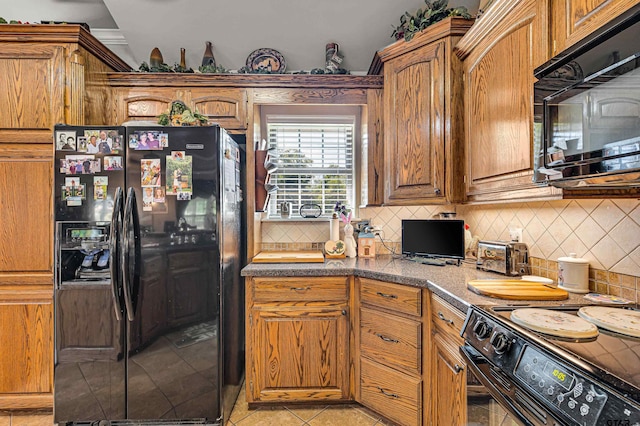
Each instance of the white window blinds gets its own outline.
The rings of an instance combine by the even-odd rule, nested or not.
[[[318,116],[308,122],[299,122],[293,123],[280,120],[267,123],[269,146],[276,149],[278,169],[272,174],[270,183],[277,185],[278,189],[270,198],[268,210],[270,217],[279,217],[281,202],[292,202],[292,216],[298,216],[300,207],[305,204],[316,204],[321,207],[323,216],[331,216],[336,203],[340,202],[349,206],[354,207],[354,135],[355,121],[353,117],[347,120],[343,117],[337,123],[327,117],[328,123],[319,123]]]

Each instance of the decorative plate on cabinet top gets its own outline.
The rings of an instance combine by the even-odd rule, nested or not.
[[[286,63],[282,54],[276,50],[268,48],[262,48],[254,51],[246,58],[246,67],[252,72],[260,73],[261,72],[280,73],[284,73],[286,68]]]

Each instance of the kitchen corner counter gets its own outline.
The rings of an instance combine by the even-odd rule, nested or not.
[[[584,304],[585,300],[582,295],[569,293],[569,299],[558,301],[538,301],[497,299],[480,295],[467,289],[467,282],[476,279],[498,279],[506,277],[499,274],[477,270],[474,263],[464,263],[460,266],[451,265],[441,266],[426,265],[388,255],[383,255],[373,259],[356,258],[338,259],[328,259],[323,263],[280,263],[260,264],[252,263],[243,268],[242,276],[290,277],[321,276],[354,276],[379,280],[418,287],[427,288],[465,313],[470,305],[524,304],[547,305],[570,304]]]

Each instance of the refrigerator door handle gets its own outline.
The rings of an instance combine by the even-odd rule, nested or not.
[[[123,240],[122,261],[121,265],[122,269],[124,297],[127,311],[127,317],[130,322],[134,321],[136,312],[138,294],[140,285],[140,270],[141,246],[139,227],[139,223],[135,192],[133,188],[129,188],[128,191],[124,209],[123,230]]]
[[[109,264],[111,284],[112,296],[116,320],[121,322],[123,314],[123,307],[121,301],[121,272],[119,267],[120,256],[120,252],[122,245],[120,240],[121,236],[121,231],[123,211],[123,192],[121,187],[117,187],[114,196],[114,203],[110,227],[109,244]]]

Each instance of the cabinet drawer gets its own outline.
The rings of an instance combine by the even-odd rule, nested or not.
[[[402,425],[412,426],[421,424],[422,402],[422,384],[420,379],[401,373],[361,357],[361,400],[362,404],[382,414],[386,417]]]
[[[432,319],[434,324],[438,330],[455,339],[455,341],[461,343],[463,339],[460,335],[461,330],[464,323],[465,317],[461,312],[439,297],[434,294],[431,295]]]
[[[360,278],[360,297],[361,303],[375,306],[419,317],[422,311],[421,300],[421,289],[403,285],[388,283],[378,281],[364,278]]]
[[[317,278],[303,277],[255,277],[253,280],[253,300],[257,302],[266,301],[343,301],[348,299],[348,277],[321,277]]]
[[[360,329],[361,351],[363,355],[389,366],[400,369],[405,372],[412,374],[420,374],[421,368],[421,323],[416,321],[366,308],[361,308]]]

